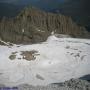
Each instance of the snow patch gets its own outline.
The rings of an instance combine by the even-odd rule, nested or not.
[[[47,39],[47,41],[42,43],[42,44],[24,45],[16,45],[12,46],[12,48],[8,48],[7,46],[0,46],[0,80],[0,84],[4,84],[7,86],[15,86],[21,84],[39,85],[46,85],[52,83],[63,82],[72,78],[78,78],[87,74],[90,74],[90,44],[90,40],[84,39],[65,38],[57,38],[56,36],[52,35]],[[38,55],[36,56],[36,60],[32,61],[29,61],[29,62],[25,60],[18,60],[18,58],[12,61],[8,58],[11,54],[13,52],[19,52],[15,54],[18,56],[16,57],[21,57],[21,51],[32,51],[30,50],[35,50],[39,52],[40,55]],[[69,48],[65,48],[68,47],[69,45]]]

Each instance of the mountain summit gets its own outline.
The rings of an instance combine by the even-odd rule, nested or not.
[[[2,40],[11,42],[16,43],[35,43],[43,41],[45,41],[49,35],[51,35],[52,32],[60,34],[65,34],[70,35],[76,37],[85,38],[85,37],[89,38],[90,35],[89,34],[85,28],[77,25],[75,22],[74,23],[70,17],[59,14],[56,14],[42,11],[36,8],[30,7],[28,7],[21,11],[21,13],[19,13],[19,15],[14,18],[6,19],[5,18],[1,20],[0,25],[0,37]]]

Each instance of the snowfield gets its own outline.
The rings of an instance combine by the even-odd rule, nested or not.
[[[10,47],[6,46],[0,46],[0,84],[3,84],[7,86],[14,86],[22,84],[27,84],[36,86],[39,85],[47,85],[53,83],[63,82],[72,78],[78,78],[88,74],[90,74],[90,40],[88,39],[83,39],[65,38],[58,38],[53,35],[46,40],[48,41],[39,44],[25,45],[15,45]],[[39,55],[37,55],[35,60],[29,61],[28,61],[24,59],[19,59],[23,56],[21,56],[21,51],[29,51],[33,50],[37,50]],[[12,52],[17,52],[16,55],[16,59],[14,60],[10,60],[9,57],[10,56]]]

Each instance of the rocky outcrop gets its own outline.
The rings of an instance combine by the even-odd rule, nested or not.
[[[23,85],[18,86],[18,89],[21,90],[27,90],[25,89],[30,90],[90,90],[90,83],[84,80],[76,79],[72,79],[68,81],[66,81],[63,83],[59,83],[51,84],[47,86],[38,86],[34,87],[36,86],[31,86],[26,84],[25,86],[25,84]]]
[[[90,90],[90,83],[84,80],[76,79],[72,79],[63,83],[60,83],[50,84],[46,86],[34,86],[26,84],[19,85],[9,89],[22,90]],[[5,85],[0,85],[0,88],[3,89],[4,88],[7,89],[7,87],[5,88]]]
[[[75,22],[74,23],[70,17],[59,14],[47,13],[43,11],[39,10],[35,8],[24,8],[26,9],[22,10],[20,14],[14,18],[8,18],[10,19],[3,18],[0,23],[0,37],[2,40],[11,42],[16,43],[35,43],[45,41],[49,35],[50,35],[52,31],[56,33],[63,34],[72,35],[73,37],[88,38],[90,37],[90,33],[89,35],[87,31],[84,27],[78,26]]]

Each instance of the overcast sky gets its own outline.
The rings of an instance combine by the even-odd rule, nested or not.
[[[90,7],[90,0],[64,0],[62,1],[67,1],[76,2],[76,1],[87,6],[88,4]],[[0,2],[4,2],[13,3],[17,1],[38,1],[36,0],[0,0]],[[58,0],[56,0],[56,1],[57,1]]]
[[[10,3],[15,1],[19,1],[17,0],[0,0],[0,2],[6,2]]]

